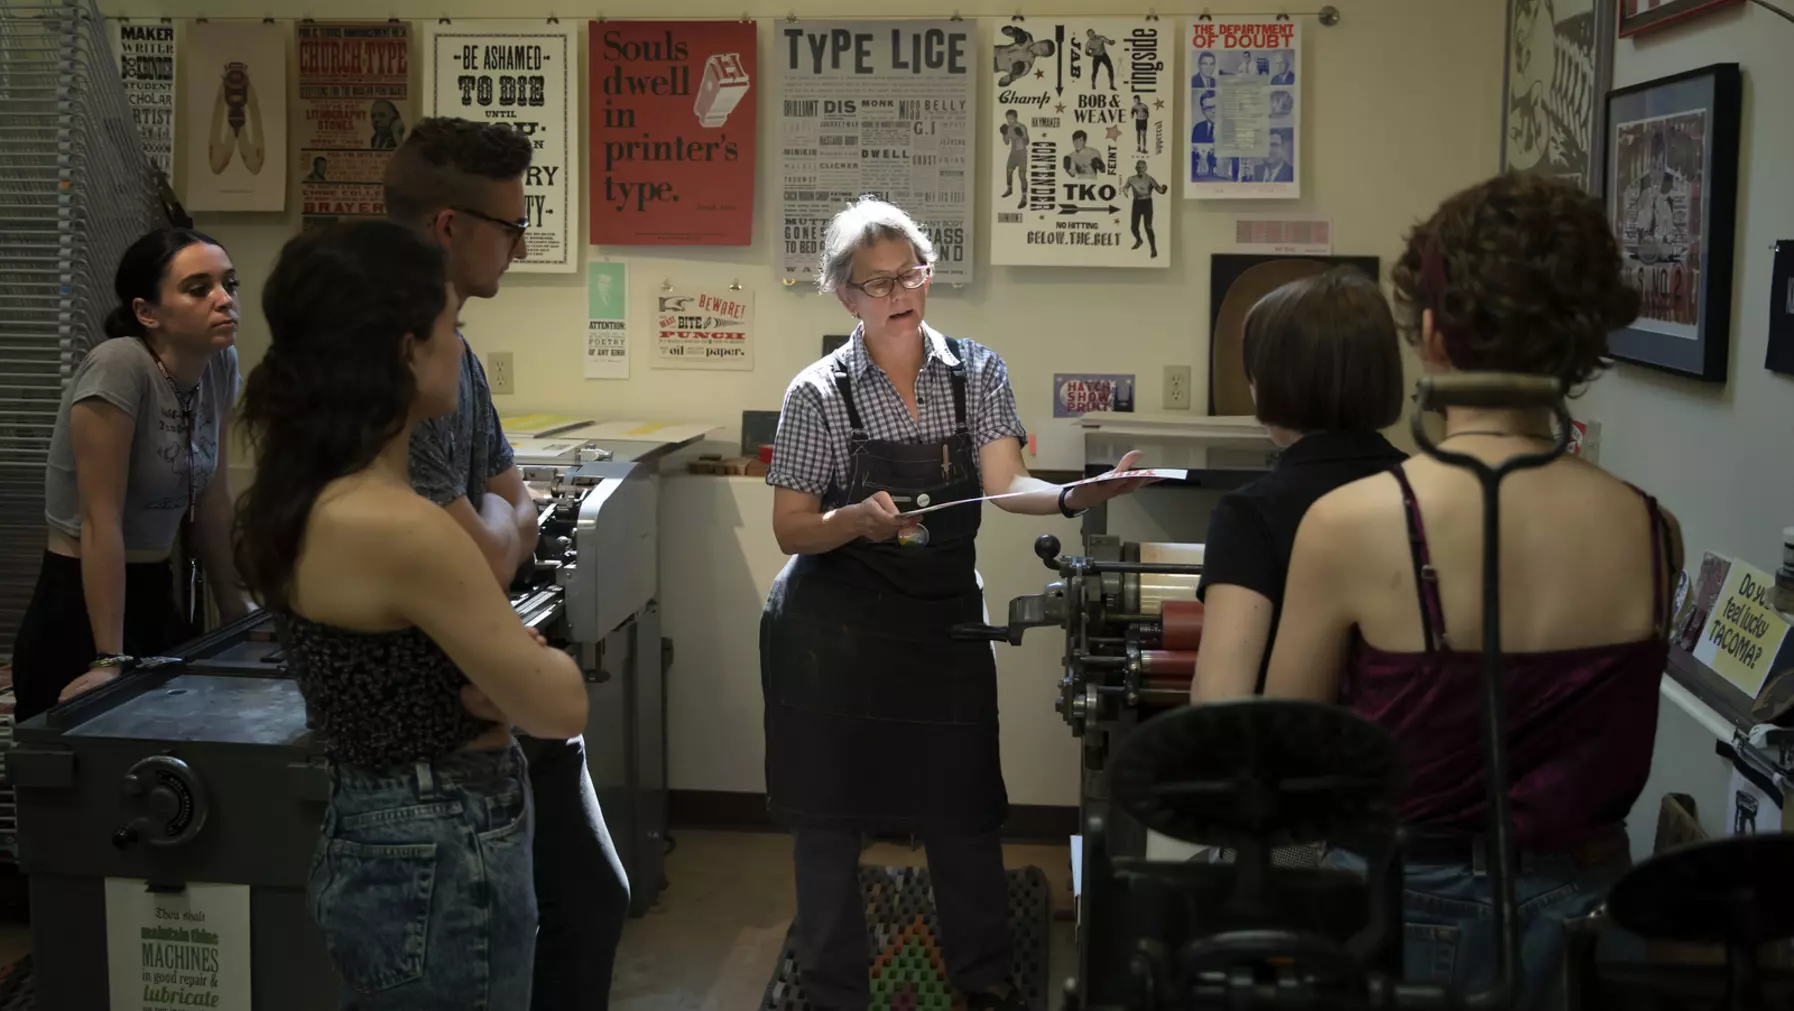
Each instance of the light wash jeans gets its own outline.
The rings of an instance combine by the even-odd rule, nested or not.
[[[1405,867],[1403,913],[1405,978],[1411,982],[1450,986],[1467,995],[1488,988],[1496,971],[1492,880],[1463,865],[1411,864]],[[1568,856],[1524,855],[1517,864],[1514,886],[1520,947],[1517,1011],[1555,1011],[1563,1006],[1562,966],[1566,948],[1567,924],[1593,913],[1605,900],[1610,888],[1631,866],[1630,854],[1623,849],[1605,864],[1580,868]],[[1601,935],[1597,957],[1643,960],[1643,943],[1611,926]],[[1334,848],[1323,857],[1323,866],[1364,872],[1363,858]]]
[[[514,742],[508,749],[462,753],[375,769],[334,765],[332,793],[309,882],[311,908],[343,984],[342,1006],[360,1011],[418,1011],[450,1007],[472,1011],[522,1011],[529,1008],[538,913],[532,874],[533,808],[523,753]]]

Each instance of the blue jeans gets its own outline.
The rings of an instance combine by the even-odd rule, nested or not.
[[[521,1011],[529,1006],[537,915],[532,876],[533,808],[522,751],[514,744],[503,750],[461,752],[426,761],[376,768],[334,765],[332,793],[308,888],[311,907],[343,984],[342,1006],[360,1011],[414,1011],[450,1007],[480,1011]]]
[[[1496,970],[1492,880],[1466,865],[1409,864],[1405,869],[1403,910],[1405,978],[1411,982],[1450,986],[1467,995],[1491,986]],[[1604,902],[1611,887],[1631,867],[1630,855],[1623,847],[1614,858],[1596,866],[1580,867],[1568,856],[1523,854],[1514,879],[1521,979],[1517,981],[1518,1011],[1541,1011],[1563,1007],[1562,970],[1568,923],[1591,914]],[[1642,944],[1611,927],[1600,936],[1598,957],[1643,959]],[[1363,871],[1366,862],[1352,853],[1330,849],[1323,859],[1324,866]]]

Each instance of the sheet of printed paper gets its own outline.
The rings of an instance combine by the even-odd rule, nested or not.
[[[385,211],[383,183],[386,167],[412,121],[409,24],[405,22],[302,22],[297,26],[298,86],[301,113],[297,135],[303,227],[309,228],[346,218],[384,217]]]
[[[628,271],[625,262],[593,261],[587,264],[588,296],[588,330],[584,358],[584,375],[586,379],[627,379],[629,375],[628,341]]]
[[[1233,253],[1271,255],[1332,255],[1331,218],[1322,217],[1280,218],[1266,217],[1242,218],[1236,220]]]
[[[781,135],[782,277],[814,283],[823,237],[832,217],[862,195],[873,194],[900,206],[926,230],[937,251],[936,280],[968,283],[973,277],[973,139],[978,49],[973,21],[815,21],[779,22],[772,49],[781,74]]]
[[[175,143],[175,70],[177,55],[176,27],[172,22],[135,21],[120,19],[112,22],[114,54],[117,58],[127,100],[146,153],[155,167],[173,184]]]
[[[1188,469],[1151,468],[1111,472],[1069,483],[1065,487],[1119,480],[1141,479],[1182,481],[1188,478]],[[923,508],[905,511],[905,515],[913,516],[925,514],[954,506],[1013,498],[1038,493],[1030,491],[1010,492],[929,505]]]
[[[288,156],[287,28],[284,24],[253,21],[195,21],[186,27],[184,64],[185,208],[189,211],[282,211],[286,209]]]
[[[1218,17],[1189,24],[1189,52],[1185,55],[1190,87],[1184,90],[1187,123],[1190,129],[1184,192],[1188,199],[1245,198],[1287,199],[1300,196],[1300,133],[1301,115],[1300,22],[1293,20]]]
[[[994,47],[991,129],[996,153],[992,159],[991,258],[995,264],[1039,266],[1168,267],[1175,214],[1162,212],[1171,202],[1175,124],[1174,66],[1177,31],[1154,19],[1069,19],[1052,17],[1011,20],[999,28]]]
[[[511,125],[533,141],[533,159],[524,177],[527,257],[510,266],[512,272],[572,273],[578,269],[580,241],[578,125],[573,118],[579,81],[577,24],[564,25],[543,21],[445,21],[426,22],[424,106],[427,114]]]
[[[186,1011],[191,1008],[246,1009],[252,1006],[250,890],[248,885],[190,883],[179,892],[150,892],[144,880],[111,878],[105,880],[106,944],[111,1008],[147,1011]]]
[[[753,332],[754,292],[736,286],[714,285],[710,286],[684,285],[661,291],[658,297],[653,368],[703,370],[752,370],[754,362]]]
[[[1702,229],[1708,121],[1707,109],[1694,109],[1615,123],[1609,184],[1617,198],[1608,202],[1618,217],[1612,224],[1620,241],[1623,274],[1642,296],[1635,328],[1693,341],[1697,339],[1704,285],[1703,270],[1705,244]]]
[[[590,245],[747,245],[752,243],[755,200],[758,87],[756,25],[753,21],[615,21],[590,23]]]

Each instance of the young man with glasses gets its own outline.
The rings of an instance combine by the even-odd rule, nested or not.
[[[532,1008],[589,1011],[607,1007],[614,954],[629,904],[628,882],[604,823],[587,769],[583,737],[561,742],[519,737],[528,760],[535,807],[534,870],[540,917]],[[435,117],[419,123],[393,155],[384,180],[388,217],[424,231],[447,252],[449,277],[460,300],[494,297],[511,262],[525,257],[527,220],[522,177],[531,160],[530,140],[509,126]],[[416,427],[409,452],[413,489],[445,507],[479,545],[499,583],[506,586],[533,555],[537,539],[537,511],[502,432],[482,365],[464,340],[458,407],[454,413]],[[468,707],[481,715],[500,718],[476,692],[466,695]]]

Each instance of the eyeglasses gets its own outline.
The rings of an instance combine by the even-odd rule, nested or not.
[[[493,216],[472,208],[456,206],[449,209],[496,225],[504,230],[513,244],[522,239],[529,226],[528,218],[513,220],[504,219]]]
[[[847,282],[845,286],[859,291],[872,298],[883,298],[888,296],[898,284],[909,290],[920,288],[931,277],[931,265],[924,264],[910,268],[896,277],[884,276],[876,277],[862,283]]]

